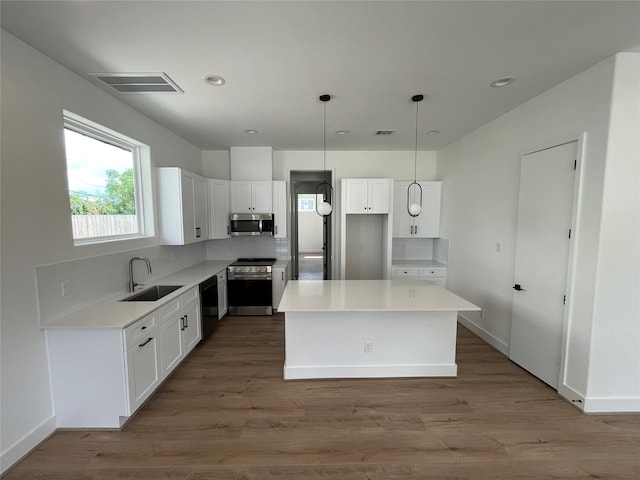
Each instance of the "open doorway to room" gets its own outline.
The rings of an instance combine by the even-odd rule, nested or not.
[[[316,186],[323,181],[332,182],[332,175],[330,171],[291,171],[292,227],[292,275],[295,280],[322,280],[331,278],[331,216],[325,217],[319,216],[316,211],[316,203],[323,201],[324,195],[316,195]]]

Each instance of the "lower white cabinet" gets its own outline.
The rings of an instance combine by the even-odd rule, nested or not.
[[[161,382],[163,377],[161,369],[159,341],[157,328],[155,329],[137,343],[128,349],[126,354],[127,374],[128,379],[127,384],[129,394],[130,414],[138,409],[156,388]]]
[[[289,263],[285,267],[272,267],[272,298],[273,308],[277,309],[289,278]]]
[[[392,279],[402,279],[427,280],[446,288],[446,283],[447,267],[445,266],[417,267],[419,266],[394,266],[392,269]]]
[[[51,328],[46,330],[51,371],[52,389],[57,426],[63,428],[119,428],[149,397],[167,376],[201,339],[201,328],[198,286],[193,288],[125,328],[91,328],[85,327]]]

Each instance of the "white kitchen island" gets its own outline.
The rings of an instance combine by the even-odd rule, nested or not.
[[[477,311],[481,309],[447,290],[427,280],[365,280],[289,281],[278,310],[285,313],[285,337],[286,353],[284,371],[284,379],[457,376],[457,366],[455,362],[457,315],[458,311]]]

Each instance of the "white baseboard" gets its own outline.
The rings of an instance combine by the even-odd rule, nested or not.
[[[509,355],[509,345],[499,339],[466,317],[462,313],[458,313],[458,319],[459,323],[470,330],[490,345],[508,357]]]
[[[457,364],[429,365],[387,365],[365,366],[354,365],[289,367],[285,363],[284,370],[284,380],[325,378],[361,378],[410,377],[453,377],[457,376]]]
[[[584,411],[586,413],[636,413],[640,412],[640,397],[626,397],[622,398],[608,397],[586,397]]]
[[[4,473],[25,456],[56,431],[56,420],[55,416],[51,416],[20,439],[0,454],[0,474]]]

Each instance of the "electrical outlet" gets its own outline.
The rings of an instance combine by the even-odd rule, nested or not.
[[[364,352],[367,353],[372,353],[373,349],[373,343],[370,341],[365,341],[364,344]]]
[[[66,280],[61,282],[61,290],[62,296],[67,296],[71,294],[71,285],[70,280]]]

